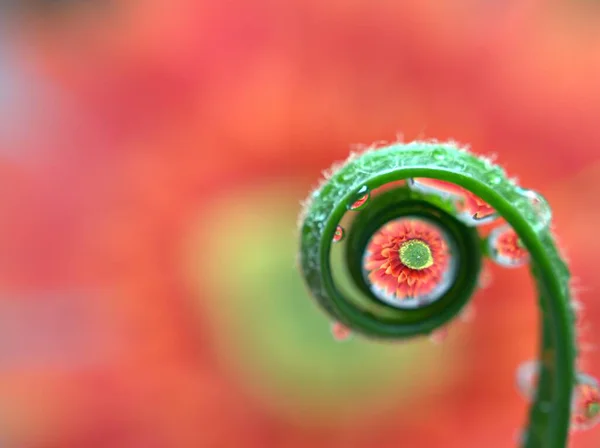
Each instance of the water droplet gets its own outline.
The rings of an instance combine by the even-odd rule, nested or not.
[[[335,242],[339,242],[343,239],[345,234],[344,230],[342,226],[338,225],[336,228],[332,241]]]
[[[413,190],[428,194],[433,194],[444,199],[454,201],[458,214],[458,218],[470,226],[475,226],[488,223],[498,218],[496,211],[483,200],[469,191],[453,183],[436,179],[428,178],[412,178],[407,180],[407,185]]]
[[[331,332],[335,340],[340,342],[348,340],[352,336],[352,332],[349,328],[338,322],[331,323]]]
[[[537,218],[536,229],[542,229],[546,228],[550,225],[552,218],[552,211],[546,199],[539,193],[535,191],[526,189],[519,189],[519,193],[527,199],[531,204],[533,208]]]
[[[516,382],[517,388],[522,396],[527,400],[530,401],[534,398],[535,388],[536,390],[539,371],[539,362],[536,360],[530,360],[520,364],[516,372]]]
[[[507,267],[519,267],[529,262],[529,253],[522,243],[518,236],[509,225],[503,225],[493,230],[488,237],[488,246],[491,259],[502,266]]]
[[[464,201],[458,207],[460,213],[459,218],[468,225],[472,226],[476,226],[490,223],[498,218],[498,215],[493,207],[492,207],[480,198],[472,193],[471,192],[465,191]]]
[[[600,423],[600,389],[598,381],[593,377],[587,374],[579,372],[576,377],[577,381],[573,391],[573,397],[571,407],[571,428],[576,431],[588,429]],[[523,363],[518,367],[516,376],[518,389],[522,396],[529,401],[534,400],[535,390],[537,386],[539,371],[539,361],[535,360],[531,360]],[[540,403],[540,409],[544,412],[549,412],[551,408],[551,403]]]
[[[448,327],[446,326],[441,328],[440,328],[432,332],[429,336],[430,341],[435,344],[440,344],[444,342],[447,338],[449,333]]]
[[[361,209],[365,207],[370,197],[370,191],[367,186],[362,186],[356,193],[350,201],[348,208],[349,210],[356,211]]]
[[[406,216],[388,222],[375,232],[368,243],[363,259],[363,274],[375,297],[380,300],[397,308],[414,309],[427,305],[439,299],[449,290],[457,276],[457,264],[455,258],[455,242],[436,224],[422,217]]]
[[[589,375],[580,373],[577,378],[577,384],[573,392],[572,417],[572,421],[571,428],[576,431],[587,430],[597,425],[600,421],[600,390],[597,380]]]

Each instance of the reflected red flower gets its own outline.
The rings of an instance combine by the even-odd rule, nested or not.
[[[443,286],[445,274],[448,270],[451,260],[449,247],[444,234],[437,226],[420,218],[409,217],[395,220],[386,224],[375,233],[367,247],[366,256],[364,266],[368,273],[368,277],[373,286],[383,291],[388,295],[400,300],[411,298],[420,298],[437,293],[438,287]]]
[[[489,240],[490,252],[494,260],[503,266],[508,267],[518,267],[528,262],[529,258],[529,254],[527,250],[523,245],[515,231],[508,224],[494,229],[490,235]]]
[[[434,193],[442,196],[451,197],[456,199],[456,206],[459,213],[464,216],[479,221],[486,221],[495,216],[495,210],[488,204],[476,195],[465,189],[453,183],[429,178],[418,178],[411,181],[412,188],[426,192]]]
[[[465,204],[464,211],[466,212],[476,220],[484,220],[491,217],[496,214],[494,208],[477,196],[465,190]]]
[[[576,390],[575,399],[575,403],[573,410],[572,420],[574,429],[581,430],[588,429],[596,425],[600,420],[600,391],[596,385],[588,384],[579,384]]]

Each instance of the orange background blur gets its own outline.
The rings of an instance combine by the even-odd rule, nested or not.
[[[600,4],[590,0],[379,0],[169,0],[26,0],[0,3],[0,424],[1,448],[286,448],[515,447],[527,407],[514,388],[514,372],[519,363],[535,356],[537,324],[534,290],[526,269],[493,271],[493,284],[475,298],[476,319],[453,327],[441,346],[425,341],[388,345],[355,338],[344,344],[333,343],[327,319],[309,299],[295,267],[295,224],[299,203],[329,164],[346,156],[351,145],[416,138],[457,139],[483,154],[491,154],[527,187],[543,192],[553,206],[555,228],[571,261],[579,297],[586,304],[581,369],[600,375],[599,352],[588,350],[599,337],[600,241],[598,237],[600,178]],[[600,447],[600,428],[574,436],[572,447]]]

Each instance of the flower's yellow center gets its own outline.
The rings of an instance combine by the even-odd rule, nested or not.
[[[415,270],[420,270],[425,269],[433,265],[434,261],[432,255],[430,247],[423,241],[418,239],[414,239],[403,242],[399,250],[400,261],[409,268]]]

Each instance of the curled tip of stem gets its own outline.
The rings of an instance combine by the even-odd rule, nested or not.
[[[569,302],[569,271],[557,248],[550,230],[551,211],[546,200],[536,192],[520,187],[489,159],[477,157],[455,143],[413,142],[392,144],[356,154],[326,173],[325,179],[306,201],[300,219],[300,262],[302,274],[312,294],[324,310],[340,325],[365,336],[383,339],[404,339],[440,332],[454,318],[459,317],[478,287],[479,273],[485,256],[504,266],[520,266],[529,262],[538,290],[541,318],[541,365],[535,398],[530,411],[529,425],[522,443],[527,448],[563,448],[567,441],[570,417],[569,410],[574,379],[575,348],[572,307]],[[481,225],[499,222],[501,217],[504,224],[492,231],[486,244],[482,244]]]

